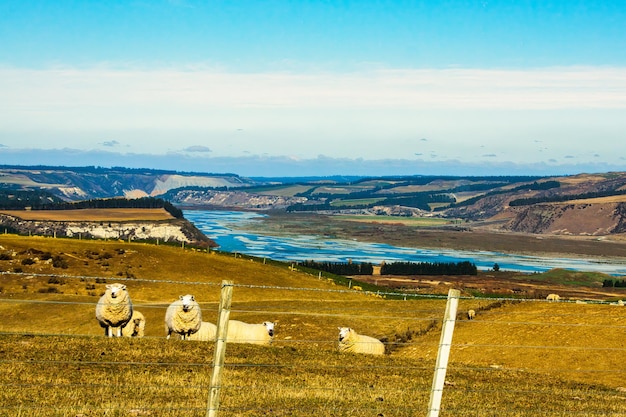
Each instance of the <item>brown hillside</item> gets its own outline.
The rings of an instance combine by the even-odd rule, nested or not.
[[[514,217],[502,227],[505,229],[518,232],[578,235],[586,235],[599,236],[626,232],[626,203],[622,202],[605,203],[601,202],[595,203],[591,201],[587,202],[560,204],[539,204],[515,209],[511,208],[510,212],[516,213]]]
[[[626,233],[626,195],[620,195],[626,188],[626,173],[608,173],[606,174],[584,174],[568,177],[557,177],[550,179],[558,182],[560,186],[547,189],[535,189],[530,183],[528,189],[517,187],[509,192],[491,192],[471,205],[449,209],[446,214],[484,223],[488,226],[516,232],[540,234],[554,234],[580,236],[600,236]],[[512,205],[516,200],[534,199],[538,201],[562,200],[558,202],[542,202],[526,205]],[[615,195],[593,198],[582,198],[606,193]]]

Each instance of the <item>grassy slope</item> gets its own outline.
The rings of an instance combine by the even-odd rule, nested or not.
[[[425,415],[445,300],[386,300],[359,293],[287,268],[230,256],[185,250],[176,247],[108,242],[95,242],[0,235],[1,253],[16,253],[13,260],[0,261],[0,269],[10,272],[22,267],[23,275],[1,275],[0,331],[19,334],[0,334],[0,350],[10,361],[4,364],[0,402],[5,407],[24,406],[20,415],[102,415],[102,408],[111,408],[110,415],[204,415],[213,343],[164,341],[163,320],[166,305],[181,294],[195,293],[207,320],[216,321],[220,282],[225,279],[236,282],[231,317],[248,321],[277,320],[276,344],[269,348],[235,345],[228,346],[223,395],[224,415],[262,415],[273,409],[272,415],[360,416],[370,412],[396,416]],[[495,308],[492,300],[462,299],[459,311],[476,308],[477,320],[457,322],[442,415],[496,415],[542,415],[561,415],[565,410],[590,415],[625,415],[626,403],[616,388],[623,385],[624,331],[626,312],[623,307],[564,303],[522,302]],[[105,340],[94,316],[95,303],[105,284],[92,277],[106,277],[106,282],[125,281],[135,304],[147,316],[146,339]],[[336,326],[347,326],[396,343],[392,353],[381,358],[339,355],[335,350]],[[56,268],[41,261],[25,266],[19,259],[39,257],[42,251],[63,257],[68,268]],[[52,414],[49,408],[38,414],[36,406],[57,408],[59,414]],[[50,282],[49,273],[67,275]],[[310,289],[287,291],[273,286]],[[17,415],[16,408],[6,408],[10,415]],[[24,336],[43,333],[63,336]],[[434,324],[434,330],[418,335]]]

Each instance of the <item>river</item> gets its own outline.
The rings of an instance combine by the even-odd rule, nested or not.
[[[555,268],[560,268],[591,272],[600,272],[616,276],[626,275],[626,260],[608,260],[584,258],[559,258],[532,256],[484,251],[472,251],[441,249],[426,249],[392,246],[387,244],[362,242],[344,239],[333,239],[312,235],[294,235],[275,236],[265,235],[246,229],[246,225],[250,225],[264,215],[259,213],[230,211],[184,210],[184,216],[200,230],[219,245],[219,250],[227,252],[244,254],[281,261],[297,261],[311,260],[322,262],[369,262],[375,264],[398,261],[411,262],[457,262],[468,261],[474,263],[479,270],[490,270],[497,263],[501,270],[518,271],[530,273],[546,271]]]

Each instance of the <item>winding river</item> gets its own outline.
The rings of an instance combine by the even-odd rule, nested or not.
[[[194,223],[196,227],[217,243],[221,251],[243,254],[282,261],[296,261],[312,260],[322,262],[370,262],[376,264],[398,261],[413,262],[455,262],[468,261],[474,263],[479,270],[489,270],[497,263],[501,270],[510,270],[530,273],[546,271],[555,268],[561,268],[581,271],[600,272],[616,276],[626,275],[626,259],[557,258],[532,256],[484,251],[473,251],[438,249],[425,249],[393,246],[385,244],[360,242],[355,240],[333,239],[312,235],[292,235],[278,236],[262,235],[245,228],[264,214],[230,211],[184,210],[184,217]]]

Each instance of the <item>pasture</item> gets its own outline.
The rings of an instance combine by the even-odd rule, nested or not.
[[[383,289],[367,292],[350,289],[332,280],[292,269],[285,265],[212,252],[144,244],[0,235],[0,348],[4,370],[0,377],[0,415],[39,416],[205,416],[214,343],[166,340],[163,319],[166,306],[181,294],[192,293],[201,305],[205,321],[216,322],[221,281],[232,280],[235,284],[230,318],[249,322],[276,321],[276,335],[272,346],[227,345],[220,416],[413,416],[426,414],[446,298],[411,294],[405,298],[386,296]],[[493,299],[464,296],[460,301],[441,416],[617,416],[626,414],[625,351],[626,309],[606,303],[577,304],[572,302],[549,303],[544,300]],[[95,305],[106,283],[123,282],[128,288],[135,308],[146,316],[146,338],[106,339],[94,316]],[[348,326],[385,341],[389,354],[377,357],[336,352],[338,326]],[[470,307],[478,312],[474,321],[467,320],[463,315]]]
[[[151,221],[170,220],[174,217],[164,209],[160,208],[151,209],[147,208],[117,208],[113,209],[107,208],[105,209],[86,209],[64,210],[0,210],[0,214],[7,214],[24,220],[35,221],[66,221],[70,222],[81,221],[91,221],[95,222],[100,221]]]
[[[412,227],[426,227],[439,226],[447,224],[451,224],[454,220],[434,217],[407,217],[395,216],[373,215],[336,215],[336,217],[342,220],[357,222],[387,224],[400,224]]]

